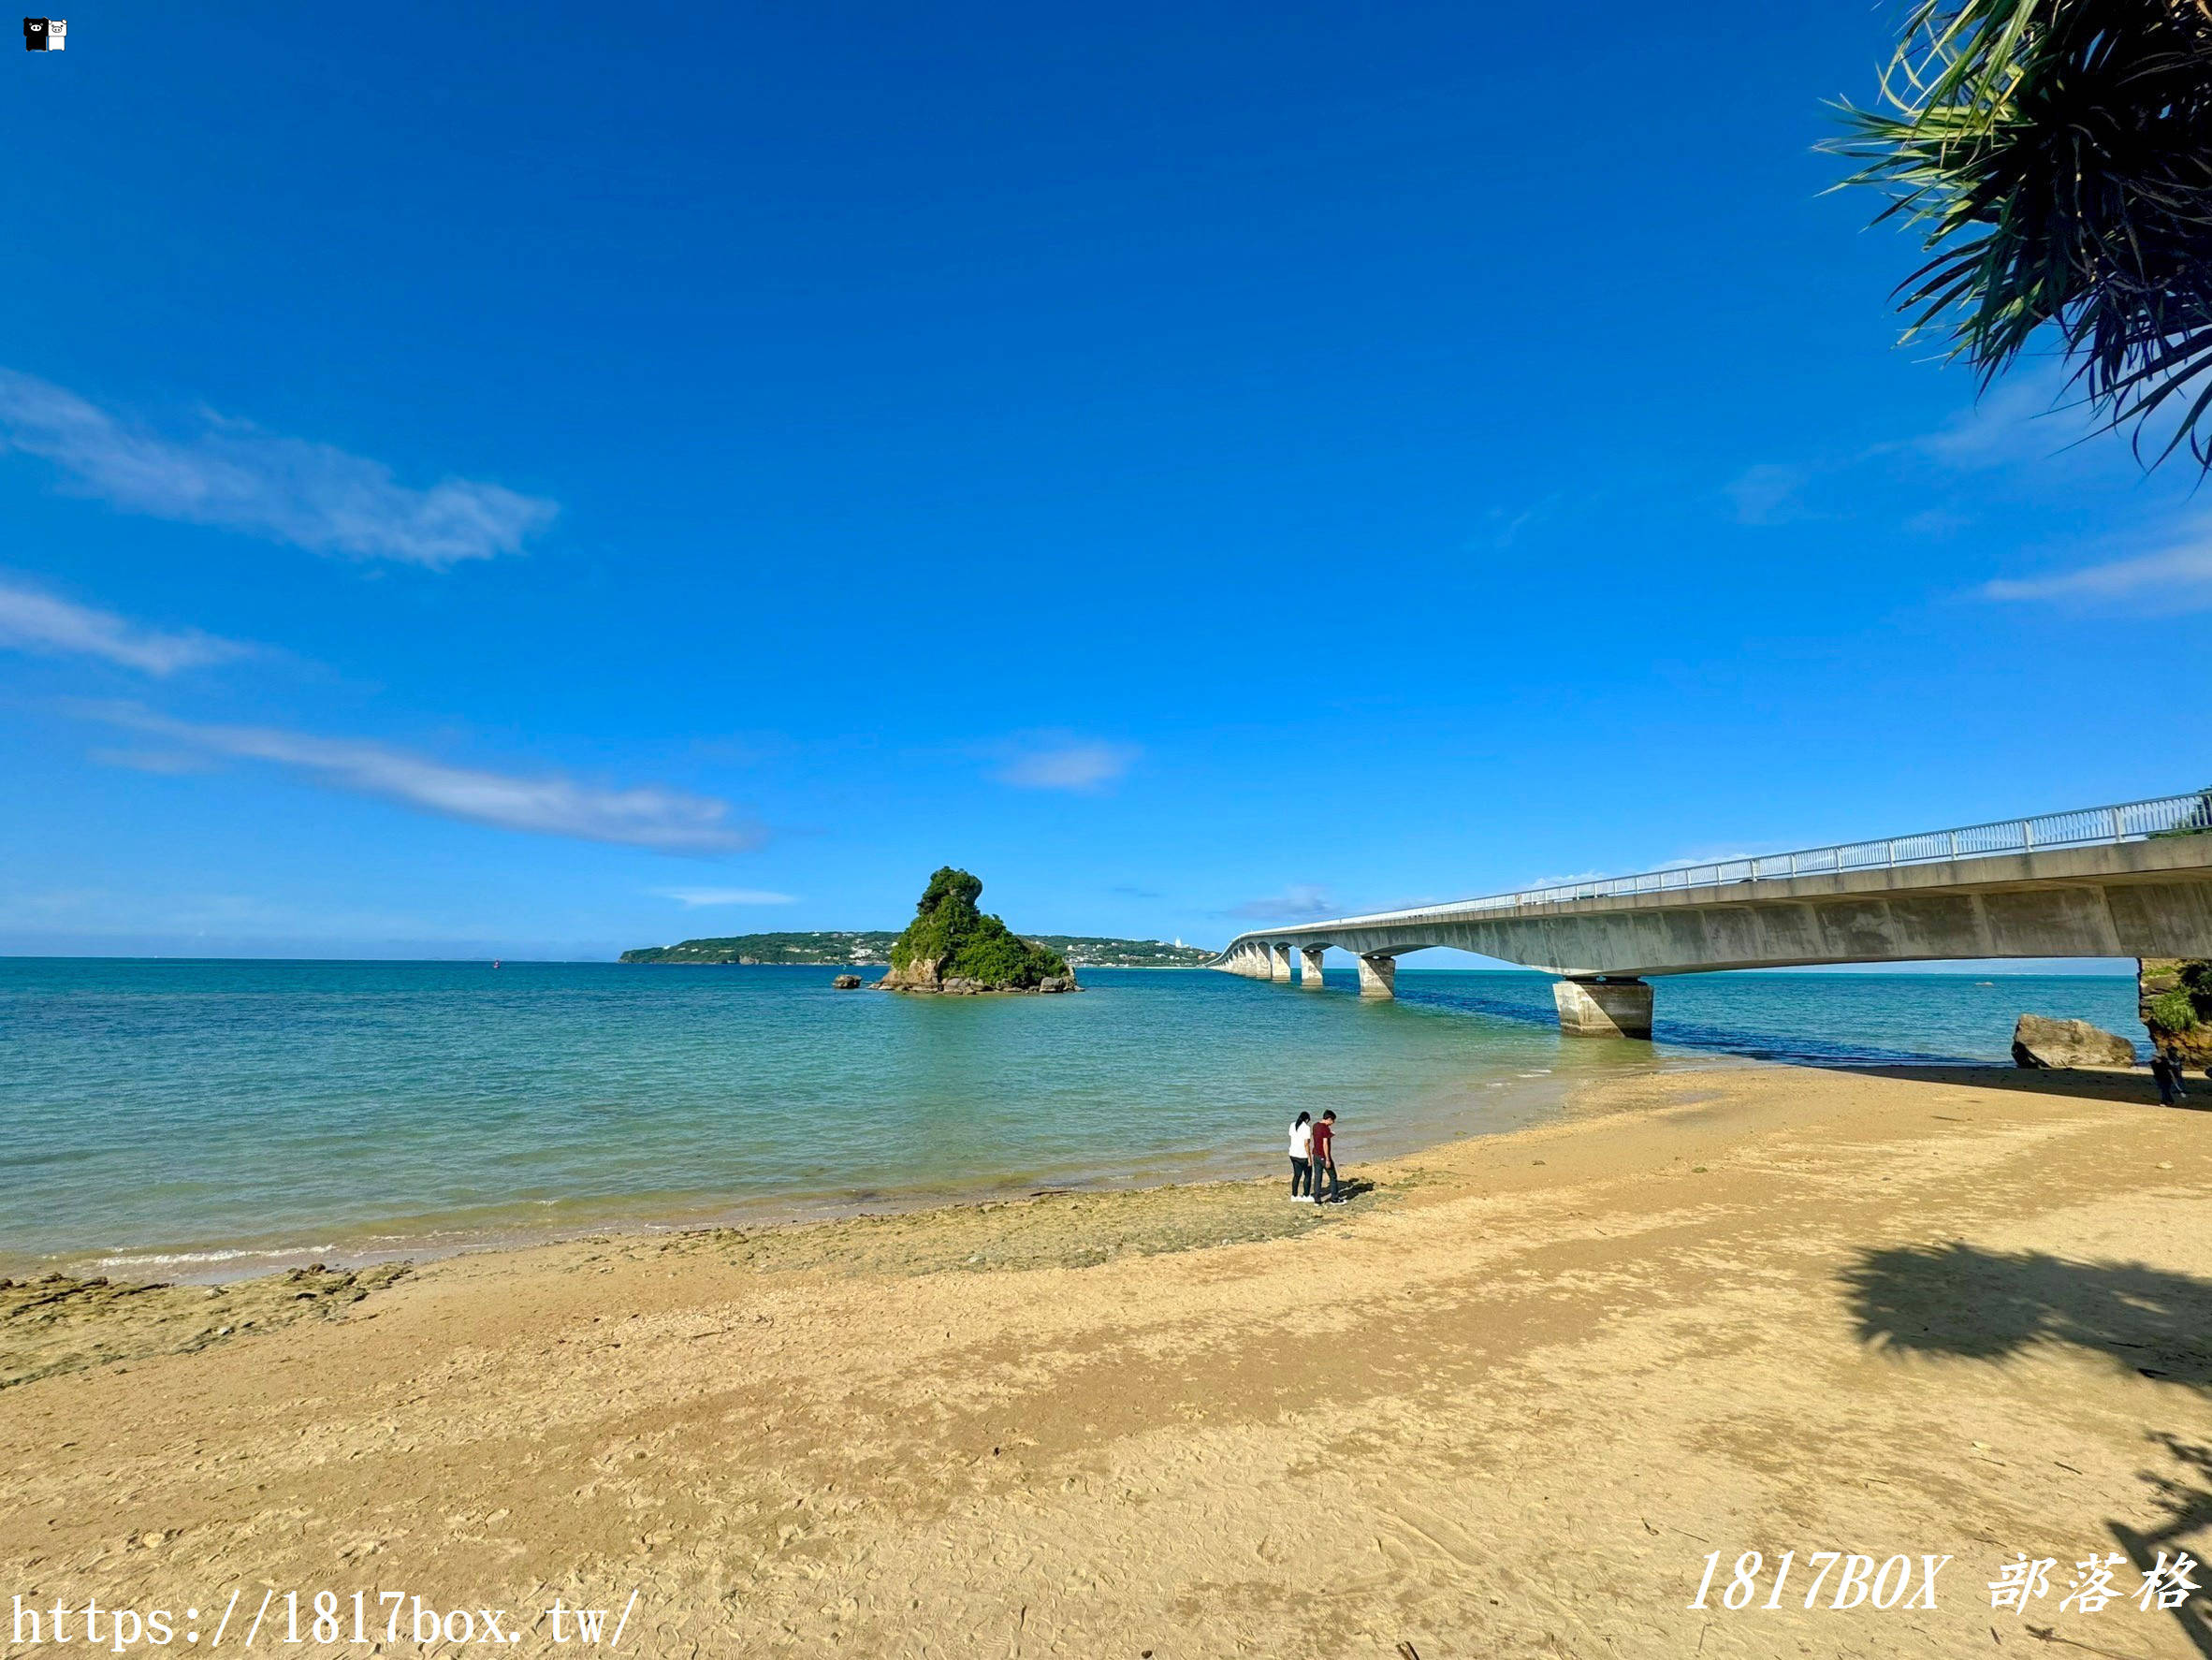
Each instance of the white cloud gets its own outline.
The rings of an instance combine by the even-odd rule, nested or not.
[[[2065,376],[2055,369],[2045,368],[2005,378],[1937,430],[1913,440],[1911,447],[1949,467],[1973,469],[2043,460],[2081,436],[2078,414],[2072,419],[2060,405],[2065,394]]]
[[[1567,886],[1608,880],[1611,873],[1598,870],[1586,870],[1581,872],[1542,875],[1519,883],[1510,892],[1526,892],[1544,888]]]
[[[156,776],[183,777],[216,771],[219,764],[213,758],[186,750],[101,747],[91,750],[91,759],[103,764],[142,772]]]
[[[2057,477],[2075,479],[2125,454],[2114,445],[2082,443],[2099,432],[2099,424],[2070,383],[2061,364],[2033,364],[2004,378],[1934,430],[1797,461],[1750,466],[1722,488],[1739,524],[1768,526],[1854,516],[1858,510],[1854,482],[1872,468],[1926,488],[1953,488],[1957,474],[1996,470],[2028,471],[2045,482]],[[1947,531],[1966,522],[1955,503],[1941,501],[1913,517],[1907,527],[1920,533]]]
[[[80,490],[128,512],[244,531],[320,552],[402,561],[433,568],[518,551],[526,538],[552,521],[557,504],[480,481],[448,478],[422,490],[401,486],[385,464],[322,444],[268,434],[247,423],[207,415],[200,431],[180,440],[132,426],[65,389],[15,371],[0,370],[0,448],[13,448],[57,463]]]
[[[614,790],[588,786],[560,776],[523,777],[458,766],[371,741],[327,737],[264,727],[193,723],[171,719],[132,705],[106,705],[80,709],[87,717],[169,741],[190,750],[281,765],[324,786],[390,800],[433,814],[515,830],[684,852],[731,852],[758,845],[766,836],[758,825],[730,822],[727,803],[653,786]]]
[[[2130,473],[2135,469],[2124,439],[2106,436],[2107,420],[2090,406],[2080,386],[2061,363],[2044,361],[2008,374],[1935,430],[1915,437],[1903,446],[1957,472],[2022,466],[2047,475],[2056,464],[2070,472],[2125,459]],[[1899,445],[1878,445],[1872,454],[1887,454]]]
[[[1785,522],[1803,516],[1800,493],[1814,477],[1816,469],[1800,465],[1759,464],[1747,469],[1724,489],[1734,504],[1738,523],[1763,527]]]
[[[1504,550],[1512,546],[1523,530],[1549,519],[1560,505],[1561,498],[1558,492],[1551,492],[1518,511],[1493,507],[1485,516],[1489,530],[1487,544],[1492,549]]]
[[[796,896],[770,891],[735,888],[665,888],[651,890],[656,896],[675,900],[688,908],[728,906],[771,906],[796,903]]]
[[[1038,734],[1018,740],[1007,750],[1005,763],[994,776],[1001,782],[1017,788],[1097,793],[1124,777],[1142,752],[1138,746],[1076,738],[1070,734]]]
[[[1341,910],[1329,890],[1320,884],[1293,883],[1280,895],[1246,901],[1219,913],[1225,917],[1260,922],[1288,922],[1323,919],[1341,914]]]
[[[70,602],[0,577],[0,646],[39,653],[91,656],[156,676],[166,676],[177,670],[227,661],[248,654],[252,648],[191,630],[167,632],[143,627],[114,614]]]
[[[2212,604],[2212,520],[2197,518],[2176,532],[2168,546],[2147,553],[2042,577],[1991,580],[1979,590],[1987,599],[2013,602],[2063,600],[2124,601],[2139,597],[2155,597],[2163,611],[2197,610]]]

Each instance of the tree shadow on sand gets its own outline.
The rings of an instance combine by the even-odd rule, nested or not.
[[[2212,1389],[2212,1282],[2136,1263],[2084,1262],[2034,1252],[1995,1252],[1956,1243],[1870,1250],[1842,1274],[1862,1341],[1882,1349],[1995,1362],[2041,1345],[2070,1345],[2103,1355],[2117,1368],[2202,1392]],[[2202,1561],[2204,1531],[2212,1524],[2212,1448],[2154,1432],[2147,1437],[2180,1467],[2177,1474],[2144,1471],[2156,1518],[2142,1525],[2106,1518],[2103,1527],[2139,1572],[2148,1573],[2162,1554],[2187,1547]],[[2212,1623],[2196,1596],[2167,1612],[2197,1653],[2212,1660]],[[2198,1568],[2196,1583],[2212,1590],[2212,1580]],[[2030,1626],[2045,1641],[2064,1640]]]
[[[2107,1530],[2139,1573],[2148,1573],[2160,1558],[2181,1548],[2184,1538],[2198,1538],[2194,1551],[2203,1552],[2200,1536],[2212,1521],[2212,1489],[2204,1484],[2212,1474],[2212,1449],[2168,1434],[2155,1433],[2147,1437],[2184,1468],[2182,1478],[2145,1471],[2142,1478],[2153,1488],[2152,1502],[2161,1514],[2144,1531],[2120,1522],[2106,1521]],[[2212,1660],[2212,1616],[2195,1595],[2169,1612],[2199,1653]],[[2201,1567],[2194,1576],[2201,1586],[2207,1582]]]
[[[1851,1300],[1861,1340],[1881,1348],[1996,1361],[2040,1344],[2067,1344],[2103,1353],[2115,1362],[2147,1377],[2212,1391],[2212,1282],[2136,1263],[2084,1262],[2035,1252],[2000,1253],[1956,1242],[1939,1245],[1906,1245],[1869,1251],[1841,1276]]]

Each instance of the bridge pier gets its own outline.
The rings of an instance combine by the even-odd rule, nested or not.
[[[1292,980],[1292,946],[1278,943],[1270,947],[1270,977],[1274,983],[1289,983]]]
[[[1363,955],[1356,957],[1361,997],[1389,999],[1394,997],[1395,957],[1388,954]]]
[[[1302,989],[1323,989],[1323,962],[1326,946],[1301,948],[1302,964],[1300,984]]]
[[[1554,983],[1553,991],[1563,1036],[1622,1037],[1649,1040],[1652,1033],[1653,996],[1650,983],[1635,978],[1562,979]]]

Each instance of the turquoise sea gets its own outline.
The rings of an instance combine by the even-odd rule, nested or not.
[[[1698,975],[1657,982],[1657,1042],[1562,1041],[1541,974],[1402,970],[1395,1003],[1361,1002],[1349,973],[1318,994],[1204,971],[1085,971],[1076,997],[942,1000],[831,989],[831,968],[652,968],[613,965],[0,959],[0,1274],[55,1269],[160,1277],[222,1277],[302,1261],[416,1254],[595,1228],[830,1214],[991,1193],[1274,1172],[1286,1122],[1299,1109],[1338,1111],[1345,1164],[1553,1114],[1571,1083],[1600,1074],[1757,1056],[1835,1064],[1907,1060],[2003,1061],[2017,1013],[2077,1016],[2136,1036],[2130,978],[1832,974]]]

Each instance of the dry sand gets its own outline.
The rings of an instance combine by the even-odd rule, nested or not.
[[[595,1240],[384,1273],[141,1292],[55,1286],[1,1292],[0,1389],[0,1653],[54,1653],[7,1642],[9,1602],[205,1609],[202,1647],[227,1597],[355,1592],[407,1591],[440,1608],[633,1607],[620,1653],[677,1655],[1294,1656],[2188,1654],[2212,1653],[2212,1629],[2195,1610],[2059,1609],[2076,1559],[2212,1548],[2212,1117],[2146,1105],[2144,1081],[1739,1068],[1589,1089],[1561,1125],[1456,1144],[1377,1171],[1354,1204],[1318,1213],[1259,1184],[1076,1197],[783,1230]],[[1934,1609],[1801,1608],[1811,1551],[1948,1555]],[[1717,1607],[1739,1552],[1799,1553],[1780,1610]],[[1986,1582],[2020,1550],[2060,1565],[2027,1614],[1991,1611]],[[1688,1609],[1710,1551],[1723,1555],[1707,1611]],[[550,1624],[531,1613],[517,1653],[550,1652]]]

